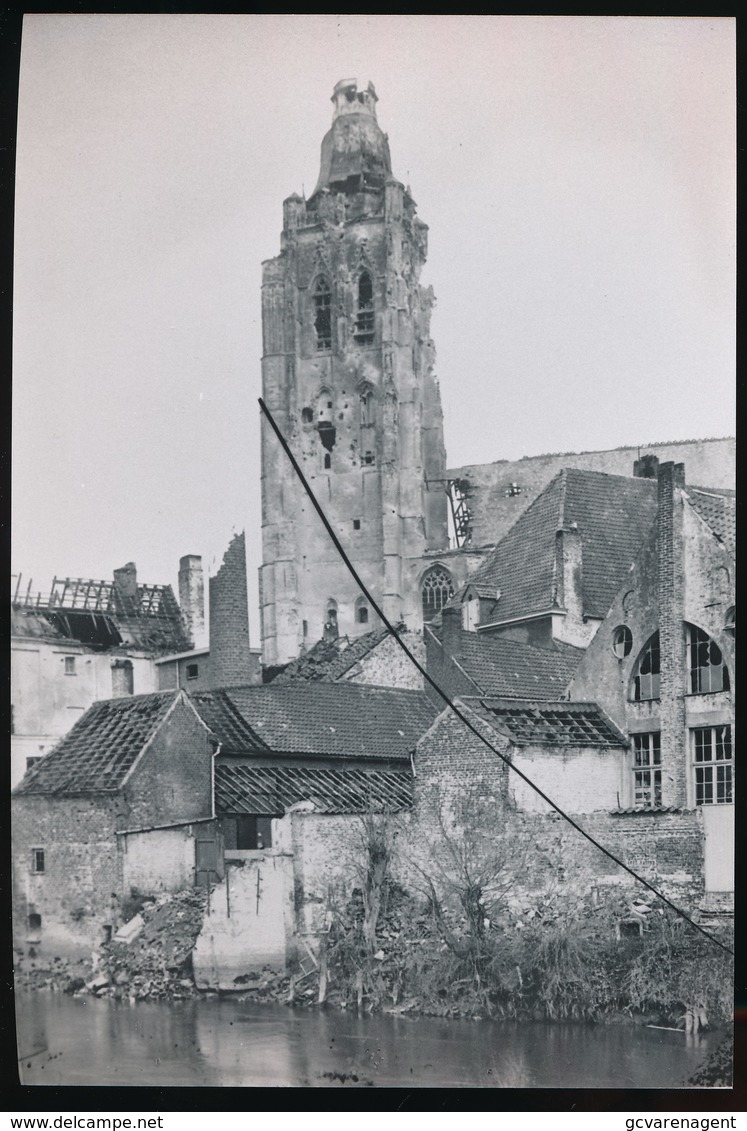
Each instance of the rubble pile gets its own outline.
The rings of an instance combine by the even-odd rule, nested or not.
[[[165,894],[145,903],[137,916],[122,928],[112,940],[101,948],[93,975],[87,984],[88,989],[101,996],[125,997],[132,1000],[162,998],[177,999],[194,995],[196,991],[192,976],[191,954],[197,937],[203,925],[206,897],[204,889],[192,888],[173,895]]]

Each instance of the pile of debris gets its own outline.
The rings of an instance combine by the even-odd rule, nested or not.
[[[164,894],[144,903],[139,913],[119,930],[113,939],[94,954],[94,973],[85,987],[100,996],[110,996],[132,1000],[161,998],[178,999],[196,994],[192,973],[192,951],[203,924],[206,901],[205,889],[192,888],[172,895]]]
[[[14,979],[16,991],[27,990],[47,990],[74,993],[83,989],[91,974],[91,962],[86,960],[69,960],[58,956],[48,959],[28,957],[19,951],[14,962]]]

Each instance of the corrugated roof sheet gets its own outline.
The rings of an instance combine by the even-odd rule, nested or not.
[[[198,692],[191,695],[195,708],[219,740],[222,750],[234,753],[278,753],[320,755],[344,758],[353,757],[405,758],[435,718],[436,709],[424,692],[375,687],[344,682],[334,684],[322,681],[279,684],[275,681],[267,685],[230,688],[215,692]]]
[[[707,491],[697,488],[687,487],[687,494],[694,508],[711,528],[718,538],[724,543],[731,553],[735,554],[736,540],[736,499],[732,495]]]
[[[383,641],[388,635],[388,630],[383,628],[368,633],[348,643],[346,636],[333,641],[320,640],[303,655],[288,664],[284,669],[272,682],[277,685],[290,682],[322,680],[332,682],[342,677]]]
[[[484,694],[508,698],[531,699],[559,699],[565,692],[584,654],[583,650],[555,642],[552,649],[539,648],[483,633],[462,631],[454,655],[457,662]]]
[[[20,794],[48,794],[109,793],[118,789],[145,745],[154,734],[181,693],[176,690],[95,702],[53,749],[29,770],[14,792]]]
[[[491,620],[502,620],[546,610],[556,604],[554,579],[555,537],[558,529],[576,524],[581,535],[583,560],[582,566],[584,614],[595,617],[604,616],[655,519],[657,500],[657,483],[652,480],[570,469],[565,469],[558,474],[518,519],[484,564],[468,581],[471,586],[500,588],[501,596],[489,616]]]
[[[264,767],[232,761],[216,761],[215,774],[215,801],[217,814],[282,814],[299,802],[312,801],[316,812],[324,814],[347,814],[373,812],[394,812],[412,808],[412,785],[410,771],[331,769],[327,768],[278,766]]]
[[[492,698],[475,700],[465,697],[465,702],[482,717],[493,724],[516,744],[541,744],[559,746],[575,745],[614,748],[627,747],[628,740],[596,703],[575,702],[534,702],[518,703]]]

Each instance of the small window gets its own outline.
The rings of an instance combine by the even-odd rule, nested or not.
[[[188,680],[190,680],[198,678],[199,672],[199,665],[195,663],[191,663],[186,665],[186,676]]]
[[[369,272],[363,271],[359,277],[358,288],[357,314],[355,323],[354,336],[355,341],[364,345],[374,343],[374,317],[373,284]]]
[[[356,602],[356,622],[360,624],[367,624],[369,620],[369,610],[364,598],[359,598]]]
[[[31,873],[40,874],[45,872],[45,850],[42,848],[32,848],[31,853]]]
[[[313,409],[305,406],[302,410],[302,423],[307,424],[312,423],[314,419]]]
[[[66,656],[64,659],[64,674],[67,676],[76,676],[76,656]]]
[[[359,407],[360,415],[360,424],[363,426],[373,425],[375,422],[375,402],[373,390],[369,389],[364,389],[360,395]]]
[[[736,614],[735,606],[731,606],[727,610],[725,618],[724,629],[726,632],[733,636],[735,634]]]
[[[718,726],[694,729],[692,733],[694,792],[696,806],[712,804],[730,804],[733,800],[733,782],[734,770],[731,725]]]
[[[42,760],[41,754],[36,756],[30,756],[26,757],[26,771],[30,770],[35,764]]]
[[[612,649],[613,653],[618,659],[622,659],[628,656],[632,649],[633,640],[631,631],[627,625],[621,625],[614,629],[612,636]]]
[[[633,734],[634,770],[634,803],[636,808],[648,808],[662,807],[661,771],[661,737],[660,732]]]
[[[361,523],[360,519],[354,519],[353,522],[353,529],[357,531],[361,529]]]
[[[375,454],[371,451],[365,451],[362,461],[364,465],[370,466],[375,464]]]
[[[328,281],[321,276],[316,283],[313,296],[315,316],[314,321],[316,336],[316,347],[317,351],[331,350],[331,292]]]
[[[505,492],[507,497],[514,497],[519,496],[522,492],[522,488],[515,482],[511,482]]]
[[[660,662],[659,633],[657,632],[647,642],[636,663],[630,689],[630,698],[634,701],[644,701],[658,699],[660,694]]]
[[[42,919],[40,914],[31,912],[28,916],[28,929],[31,931],[41,931]]]
[[[689,691],[693,694],[701,694],[724,691],[730,688],[729,674],[719,647],[704,631],[694,625],[686,625],[686,634],[687,666],[689,674]]]
[[[331,457],[329,453],[325,453],[323,459],[323,470],[331,470]]]

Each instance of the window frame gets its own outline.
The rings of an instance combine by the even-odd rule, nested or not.
[[[46,850],[42,847],[32,847],[30,851],[30,858],[29,869],[32,874],[39,875],[46,873]],[[41,857],[41,866],[39,866],[39,857]]]
[[[729,672],[721,649],[715,640],[704,630],[695,625],[686,623],[685,653],[689,695],[711,694],[730,690],[730,681]]]
[[[455,594],[454,580],[450,572],[442,564],[438,563],[430,567],[423,575],[420,582],[421,609],[424,624],[431,624]],[[428,614],[425,595],[426,588],[433,592],[447,593],[439,605],[437,601],[428,602],[435,607]],[[440,573],[445,580],[445,584],[438,586],[428,584],[430,580]]]
[[[633,757],[632,772],[633,805],[635,809],[648,810],[662,808],[661,731],[652,731],[631,734],[632,743],[631,748]]]
[[[658,629],[648,639],[639,653],[634,665],[629,684],[628,699],[632,702],[645,702],[656,701],[660,699],[660,643]],[[648,660],[649,671],[641,670]]]
[[[696,808],[707,805],[734,804],[735,763],[733,738],[731,723],[723,723],[710,726],[691,728],[691,753],[690,757],[693,803]],[[710,757],[698,756],[699,749],[704,755],[707,748],[710,753]],[[718,756],[719,746],[722,753],[722,757]],[[719,770],[723,771],[719,776]]]
[[[313,322],[315,337],[315,349],[318,353],[332,351],[332,291],[331,284],[323,274],[316,278],[312,295],[314,317]]]
[[[76,670],[76,655],[64,655],[64,672],[65,676],[75,676],[78,674]]]
[[[357,344],[366,346],[374,344],[375,336],[375,315],[374,284],[373,277],[370,271],[363,269],[358,277],[356,300],[356,313],[353,331],[353,338]],[[369,294],[363,295],[364,280],[367,280]]]

